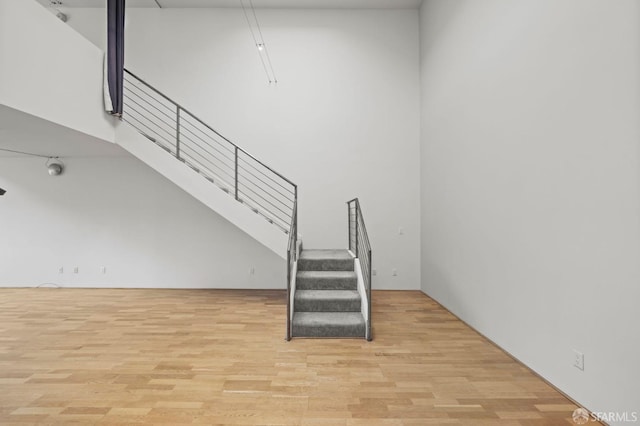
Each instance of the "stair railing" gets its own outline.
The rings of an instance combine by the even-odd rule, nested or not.
[[[122,119],[134,127],[143,135],[238,201],[242,203],[287,234],[297,225],[296,215],[297,195],[297,187],[294,183],[227,139],[217,131],[183,107],[125,68],[124,97],[124,114]]]
[[[372,341],[371,322],[371,307],[372,303],[371,299],[372,265],[372,251],[358,197],[347,202],[348,210],[348,228],[349,250],[352,251],[359,262],[367,298],[367,313],[365,337],[368,341]]]
[[[289,233],[289,239],[287,253],[287,287],[286,298],[287,302],[286,317],[286,339],[287,341],[291,340],[292,334],[292,317],[291,319],[292,311],[292,279],[295,275],[296,270],[295,266],[297,261],[298,252],[297,245],[297,237],[298,233],[297,226],[297,202],[295,202],[291,222],[291,227]]]

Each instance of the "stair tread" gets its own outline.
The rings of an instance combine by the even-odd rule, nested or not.
[[[357,290],[357,276],[355,272],[351,270],[344,271],[326,270],[322,271],[313,270],[309,271],[299,270],[296,275],[296,288],[301,291],[304,290]]]
[[[349,260],[353,259],[353,257],[348,250],[340,249],[312,249],[310,250],[306,249],[301,252],[300,259],[313,260]]]
[[[322,278],[327,278],[325,279],[335,278],[346,279],[357,278],[356,272],[352,271],[333,271],[330,270],[326,271],[297,271],[297,278],[315,278],[313,279]]]
[[[360,294],[355,290],[337,290],[311,289],[309,290],[297,290],[295,294],[295,299],[316,300],[360,300]]]
[[[313,250],[303,250],[298,260],[298,271],[354,271],[354,257],[346,250],[324,249],[315,249]]]
[[[365,322],[362,313],[358,312],[294,312],[293,322],[295,325],[306,326],[319,326],[332,327],[355,326],[364,325]]]

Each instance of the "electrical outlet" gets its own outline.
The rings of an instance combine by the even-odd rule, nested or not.
[[[404,235],[404,229],[403,227],[399,227],[398,231],[398,235]]]
[[[105,266],[101,266],[100,271],[101,274],[106,274],[106,268]]]
[[[580,370],[584,371],[584,354],[574,349],[573,351],[574,355],[574,360],[573,365]]]
[[[396,276],[398,275],[397,271],[398,270],[394,268],[393,270],[392,268],[392,276]]]
[[[79,272],[79,267],[77,266],[75,266],[73,270],[74,274],[78,274]]]
[[[250,275],[254,275],[255,273],[255,269],[256,268],[252,267],[250,269]]]
[[[60,266],[62,267],[59,267],[58,272],[59,274],[63,274],[64,272],[64,267]]]
[[[372,275],[375,276],[377,275],[377,269],[372,269]]]

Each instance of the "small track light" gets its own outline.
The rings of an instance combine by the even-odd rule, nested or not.
[[[3,196],[6,192],[7,191],[1,188],[0,189],[0,196]]]

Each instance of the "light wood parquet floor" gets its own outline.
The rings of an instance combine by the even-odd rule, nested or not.
[[[0,289],[0,424],[92,424],[331,425],[571,425],[575,405],[422,293],[406,291],[374,291],[374,341],[354,340],[284,340],[285,320],[284,291],[85,289],[40,289]]]

